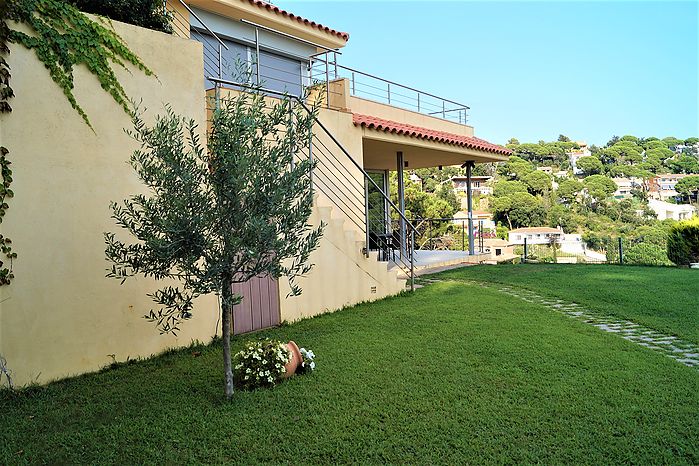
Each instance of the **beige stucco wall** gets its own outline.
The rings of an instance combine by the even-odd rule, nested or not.
[[[14,112],[0,115],[0,142],[9,149],[14,173],[14,196],[0,231],[12,239],[18,256],[14,263],[15,279],[11,285],[0,287],[0,350],[19,385],[50,380],[97,369],[111,361],[150,355],[168,347],[189,344],[193,339],[207,341],[215,334],[217,305],[214,297],[198,300],[194,319],[185,323],[178,337],[159,335],[154,325],[141,318],[152,306],[145,294],[157,288],[153,281],[140,278],[127,281],[125,285],[104,276],[108,264],[104,257],[103,231],[119,231],[110,217],[109,202],[120,200],[144,188],[126,161],[137,144],[122,130],[130,126],[130,120],[84,68],[77,69],[75,77],[75,95],[93,122],[94,132],[85,125],[33,53],[13,45],[9,61],[12,68],[12,83],[16,96],[11,102]],[[169,103],[175,112],[194,118],[204,126],[202,51],[199,43],[132,26],[114,22],[115,30],[158,76],[159,80],[136,71],[117,70],[119,78],[129,96],[143,100],[142,106],[148,109],[147,120],[164,111],[163,104]]]

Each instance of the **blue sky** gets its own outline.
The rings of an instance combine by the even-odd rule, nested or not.
[[[603,145],[612,135],[671,136],[682,138],[699,135],[699,39],[697,31],[699,12],[697,1],[671,2],[586,2],[384,1],[297,1],[277,0],[275,5],[350,34],[350,40],[339,63],[470,105],[470,123],[475,126],[477,136],[502,144],[513,136],[523,141],[553,140],[562,132],[573,139]]]

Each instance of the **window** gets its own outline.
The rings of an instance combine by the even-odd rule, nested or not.
[[[307,64],[300,59],[293,58],[261,49],[260,54],[259,69],[261,86],[267,89],[299,96],[303,93],[303,86],[307,73]],[[242,83],[246,82],[257,83],[257,72],[256,51],[254,47],[227,39],[221,39],[228,49],[223,48],[221,53],[222,59],[222,79],[229,81]],[[211,35],[192,29],[192,37],[204,43],[204,66],[205,78],[211,76],[218,76],[218,53],[219,43]],[[214,83],[205,79],[206,88],[214,87]]]

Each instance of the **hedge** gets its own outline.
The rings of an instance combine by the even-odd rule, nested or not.
[[[678,265],[688,265],[691,263],[699,263],[699,217],[694,219],[679,222],[671,228],[667,243],[667,254],[670,260]]]

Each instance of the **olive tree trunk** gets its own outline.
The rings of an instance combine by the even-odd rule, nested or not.
[[[232,364],[230,342],[232,323],[233,297],[231,287],[232,285],[230,279],[225,279],[222,294],[222,329],[223,351],[224,364],[225,386],[225,395],[228,400],[232,397],[234,390]]]

